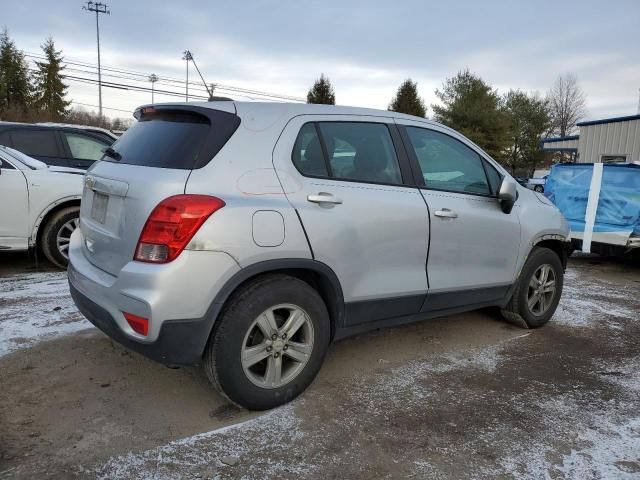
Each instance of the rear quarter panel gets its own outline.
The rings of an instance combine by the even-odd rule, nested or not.
[[[238,114],[242,120],[237,131],[211,162],[199,169],[193,170],[186,185],[186,193],[211,195],[224,199],[226,206],[212,215],[198,231],[186,248],[190,250],[222,251],[230,254],[243,267],[262,261],[280,258],[311,258],[311,253],[303,229],[296,213],[288,201],[272,163],[272,153],[276,142],[292,114],[286,104],[270,110],[269,115],[253,115],[249,104],[238,104]],[[273,229],[281,229],[284,221],[284,239],[279,245],[259,246],[254,240],[254,228],[271,228],[260,221],[260,226],[254,225],[254,214],[259,211],[274,211],[281,215],[282,221],[278,215],[267,216],[276,220]]]

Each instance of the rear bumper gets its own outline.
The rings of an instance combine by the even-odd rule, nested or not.
[[[240,270],[234,259],[222,252],[196,251],[185,251],[173,262],[161,266],[131,261],[115,277],[93,265],[86,256],[82,247],[83,238],[79,228],[72,236],[69,249],[68,278],[73,299],[81,312],[97,327],[115,340],[127,347],[159,362],[172,365],[190,365],[199,363],[208,339],[215,317],[216,306],[213,302],[218,292],[225,284],[229,278]],[[124,317],[123,311],[149,319],[149,331],[147,336],[140,335],[133,330]]]
[[[204,318],[192,320],[176,320],[164,322],[157,339],[151,343],[142,343],[127,336],[121,329],[108,311],[91,300],[69,282],[71,295],[80,312],[94,325],[110,337],[127,348],[160,363],[168,365],[196,365],[200,363],[213,323],[213,319]]]

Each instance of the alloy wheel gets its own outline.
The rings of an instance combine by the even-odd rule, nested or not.
[[[261,388],[278,388],[290,382],[304,369],[312,354],[314,342],[314,330],[309,315],[301,308],[292,304],[281,304],[268,308],[257,317],[248,330],[242,345],[241,358],[242,366],[245,374],[250,381]]]
[[[68,260],[68,252],[70,241],[71,236],[74,231],[78,228],[79,224],[79,218],[73,218],[62,225],[58,231],[56,235],[56,242],[57,248],[60,253],[64,258]]]
[[[535,315],[543,315],[550,307],[554,299],[556,291],[556,277],[554,269],[548,264],[543,264],[538,267],[534,273],[528,285],[527,298],[527,304],[530,311]]]

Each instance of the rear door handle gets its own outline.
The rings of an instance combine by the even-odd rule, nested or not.
[[[321,204],[342,204],[342,200],[330,193],[324,192],[320,192],[317,194],[312,194],[307,196],[307,199],[309,202]]]
[[[455,212],[447,208],[443,208],[443,209],[435,211],[433,215],[444,218],[457,218],[458,214]]]

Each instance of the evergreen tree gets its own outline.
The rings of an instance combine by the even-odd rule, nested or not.
[[[309,91],[307,95],[307,103],[312,104],[326,104],[335,105],[335,92],[328,78],[321,74],[320,78],[315,82],[313,86]]]
[[[16,108],[25,110],[29,107],[31,89],[29,79],[28,68],[22,52],[17,50],[15,44],[9,37],[6,27],[0,35],[0,113],[10,108]]]
[[[499,161],[504,160],[504,153],[509,141],[508,136],[508,120],[501,108],[498,92],[480,78],[467,69],[458,73],[455,77],[447,79],[443,85],[443,89],[435,92],[443,105],[432,105],[436,120],[462,133],[476,143],[494,158]]]
[[[503,99],[503,110],[507,116],[509,124],[509,143],[505,157],[505,162],[513,174],[517,169],[526,170],[526,175],[531,175],[535,169],[537,164],[543,158],[543,153],[540,147],[540,139],[551,126],[551,120],[547,101],[540,98],[536,95],[529,95],[519,90],[510,90]]]
[[[402,83],[387,110],[421,117],[425,117],[427,109],[426,108],[423,100],[418,95],[417,86],[417,82],[414,82],[409,78]]]
[[[67,86],[63,83],[61,72],[66,68],[62,65],[63,59],[60,51],[56,51],[53,39],[50,37],[41,47],[46,58],[45,62],[36,62],[38,70],[35,74],[35,106],[55,117],[62,118],[66,115],[70,102],[65,100]]]

